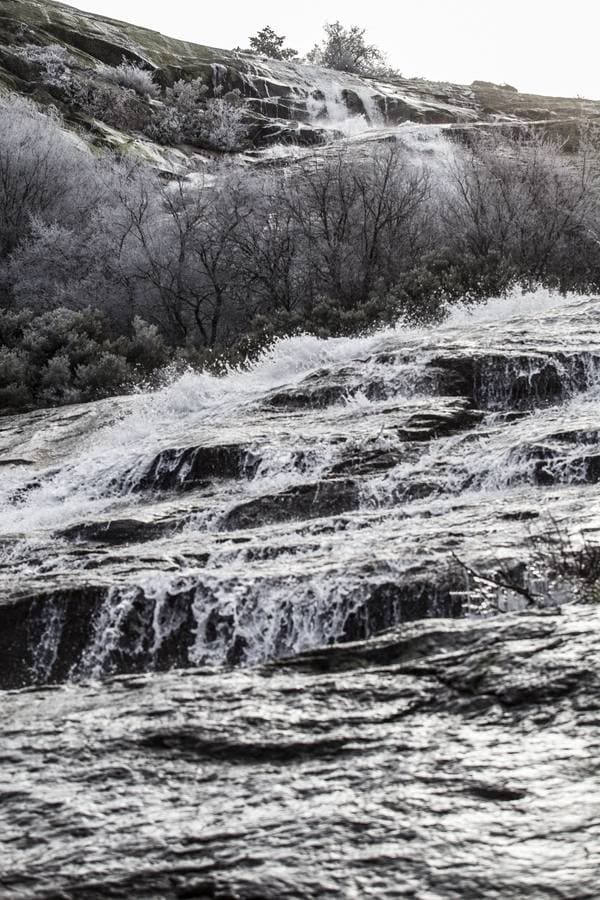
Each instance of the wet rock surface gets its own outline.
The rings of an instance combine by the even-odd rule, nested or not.
[[[163,491],[168,490],[188,490],[205,486],[209,478],[235,478],[246,474],[251,475],[254,468],[253,462],[245,448],[235,445],[217,445],[206,447],[194,447],[163,450],[152,461],[148,469],[139,475],[131,486],[133,490]]]
[[[359,505],[359,486],[352,480],[336,479],[314,484],[306,484],[288,489],[280,494],[259,498],[234,508],[226,517],[223,524],[226,529],[237,529],[301,518],[308,519],[334,515],[352,510]]]
[[[223,898],[346,898],[350,897],[513,898],[596,897],[600,867],[600,796],[596,774],[600,737],[598,608],[570,606],[550,615],[514,615],[489,621],[440,621],[407,625],[368,641],[311,651],[268,668],[230,671],[193,670],[119,677],[106,682],[4,694],[0,765],[0,884],[3,898]]]
[[[211,92],[239,90],[243,98],[251,143],[257,149],[248,152],[268,160],[271,146],[296,144],[309,152],[343,134],[367,133],[374,126],[404,129],[405,123],[415,123],[424,128],[456,128],[459,134],[474,125],[507,123],[508,127],[538,121],[555,129],[559,135],[573,138],[581,119],[598,117],[599,103],[583,99],[524,96],[516,90],[479,81],[467,86],[397,76],[387,83],[292,62],[284,62],[177,40],[147,29],[45,0],[0,0],[0,81],[8,90],[35,96],[43,104],[58,104],[67,117],[68,127],[85,133],[91,144],[138,153],[145,161],[152,160],[161,170],[182,174],[203,168],[212,154],[204,150],[154,144],[140,134],[117,130],[77,112],[58,87],[44,83],[38,67],[26,62],[18,51],[24,44],[59,44],[67,49],[77,70],[90,75],[102,64],[117,65],[124,59],[154,70],[157,83],[171,86],[178,78],[202,78]],[[347,119],[355,120],[348,131]]]
[[[537,548],[549,543],[550,556],[596,541],[600,532],[598,364],[600,343],[596,298],[562,300],[541,294],[531,299],[532,311],[498,309],[466,314],[426,333],[400,329],[361,339],[324,341],[306,337],[282,342],[247,372],[223,376],[198,375],[150,394],[0,419],[0,548],[0,686],[11,688],[123,673],[167,670],[174,666],[252,665],[336,642],[362,639],[400,623],[426,617],[481,615],[527,606],[528,587],[548,605],[565,600],[565,584],[546,579]],[[468,571],[488,578],[480,583]]]

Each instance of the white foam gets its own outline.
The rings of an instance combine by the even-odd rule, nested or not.
[[[257,420],[253,410],[274,390],[296,384],[321,369],[337,368],[372,356],[380,350],[404,348],[413,361],[402,370],[400,364],[387,366],[381,376],[389,380],[391,395],[411,394],[419,366],[426,366],[427,354],[422,348],[431,345],[442,346],[460,341],[468,334],[479,338],[480,329],[489,329],[489,340],[502,341],[502,327],[508,327],[521,338],[524,327],[530,329],[533,342],[537,334],[537,322],[554,309],[559,318],[585,301],[573,296],[565,298],[544,289],[529,293],[513,292],[509,297],[492,299],[483,305],[457,307],[445,323],[433,329],[387,328],[360,337],[323,339],[306,334],[278,340],[245,368],[232,368],[221,376],[191,370],[177,377],[160,390],[138,394],[123,403],[124,411],[113,424],[99,426],[92,420],[89,431],[65,446],[58,444],[57,473],[41,473],[41,486],[30,492],[19,506],[9,503],[10,497],[33,477],[27,468],[6,472],[0,490],[0,533],[30,535],[37,530],[62,527],[134,502],[134,497],[124,498],[118,479],[127,472],[142,471],[160,449],[170,446],[188,446],[218,439],[221,429],[244,428],[244,422]],[[286,449],[271,452],[261,472],[279,488],[298,480]],[[357,408],[370,404],[359,384],[347,401]],[[322,457],[326,458],[330,424],[323,422]],[[35,441],[44,443],[49,434],[41,429]],[[551,315],[552,327],[560,339],[560,327]],[[362,371],[368,375],[368,367],[362,362]],[[313,474],[319,474],[316,462]]]

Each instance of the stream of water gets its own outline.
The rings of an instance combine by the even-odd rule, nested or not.
[[[487,612],[487,604],[460,600],[462,586],[450,564],[455,557],[485,569],[514,566],[526,559],[532,538],[558,520],[575,536],[599,527],[596,495],[600,341],[596,300],[539,292],[494,300],[476,309],[457,309],[446,323],[433,330],[390,329],[360,338],[323,340],[304,335],[279,342],[248,368],[217,377],[190,372],[157,392],[5,419],[0,427],[3,457],[0,532],[4,558],[0,579],[6,602],[42,597],[44,625],[34,630],[33,665],[37,678],[49,678],[65,650],[65,627],[77,603],[88,634],[68,665],[70,677],[177,664],[255,663],[335,641],[369,634],[409,617]]]

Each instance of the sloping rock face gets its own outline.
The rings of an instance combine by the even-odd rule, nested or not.
[[[592,297],[566,300],[543,293],[457,314],[428,333],[400,329],[357,339],[321,340],[306,336],[281,341],[249,370],[220,377],[192,374],[155,393],[5,418],[0,421],[0,686],[6,688],[183,667],[257,664],[337,642],[361,640],[403,622],[429,617],[458,617],[560,602],[574,591],[550,572],[548,560],[597,542],[600,525],[599,301]]]
[[[600,608],[570,606],[560,615],[515,615],[484,622],[442,621],[405,626],[378,639],[316,651],[267,669],[221,672],[198,670],[116,678],[104,683],[4,694],[0,770],[0,885],[4,900],[179,898],[338,900],[351,897],[499,900],[597,897],[600,868],[600,796],[597,773],[600,732]]]
[[[500,120],[510,118],[533,121],[546,121],[550,127],[553,122],[573,121],[580,115],[586,118],[597,118],[599,111],[599,103],[583,98],[571,98],[540,96],[522,93],[506,85],[499,85],[482,81],[476,81],[470,86],[477,105],[484,116],[493,116]]]
[[[167,85],[180,78],[202,78],[209,90],[239,90],[244,97],[253,140],[258,146],[283,141],[310,145],[322,142],[330,131],[345,131],[345,120],[352,118],[365,129],[375,124],[394,124],[408,120],[425,123],[463,122],[477,119],[476,105],[469,89],[451,85],[440,85],[403,80],[389,84],[328,71],[318,67],[264,59],[172,39],[152,31],[76,10],[59,4],[34,0],[1,0],[0,5],[0,80],[13,89],[36,93],[43,100],[44,91],[36,81],[35,72],[27,69],[18,54],[18,48],[27,43],[46,45],[50,43],[63,45],[83,64],[118,64],[124,58],[152,68],[159,83]]]
[[[42,83],[35,68],[25,66],[18,52],[24,44],[58,44],[68,49],[80,66],[97,68],[99,64],[118,65],[124,58],[154,69],[157,82],[165,86],[180,78],[202,78],[210,92],[236,89],[242,92],[252,142],[259,148],[284,142],[313,146],[341,134],[352,134],[372,128],[411,122],[436,125],[536,121],[549,122],[571,134],[578,119],[600,115],[600,104],[578,99],[533,97],[483,82],[476,82],[470,87],[401,77],[387,83],[291,62],[281,62],[180,41],[149,30],[44,0],[0,0],[0,84],[12,90],[34,95],[39,102],[59,104],[62,96]],[[127,147],[150,161],[155,160],[166,169],[183,165],[186,158],[171,154],[136,135],[120,135],[114,130],[84,119],[66,104],[61,107],[71,124],[91,130],[92,140],[111,146]]]

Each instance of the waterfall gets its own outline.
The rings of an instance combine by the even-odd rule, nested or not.
[[[375,100],[372,91],[365,85],[361,85],[356,91],[361,101],[365,111],[366,117],[370,127],[374,129],[385,124],[385,117]]]
[[[360,101],[364,111],[363,113],[352,113],[344,99],[342,83],[336,75],[320,69],[316,89],[309,95],[306,102],[310,120],[314,124],[347,136],[356,135],[376,128],[383,123],[383,117],[372,95],[364,84],[357,79],[355,92]],[[353,87],[355,82],[351,81]]]
[[[524,565],[531,536],[549,528],[548,514],[575,535],[598,526],[598,505],[590,488],[599,478],[600,331],[594,298],[563,298],[542,290],[493,300],[478,308],[457,308],[445,323],[433,329],[390,328],[365,337],[328,340],[303,335],[278,341],[246,370],[232,369],[222,377],[188,372],[159,391],[16,417],[3,427],[0,535],[4,560],[0,581],[6,599],[0,617],[9,615],[13,601],[32,605],[14,641],[20,660],[6,658],[25,680],[49,680],[182,665],[256,663],[331,642],[366,636],[407,618],[478,613],[520,603],[519,596],[465,595],[464,576],[452,569],[452,553],[476,567]]]

